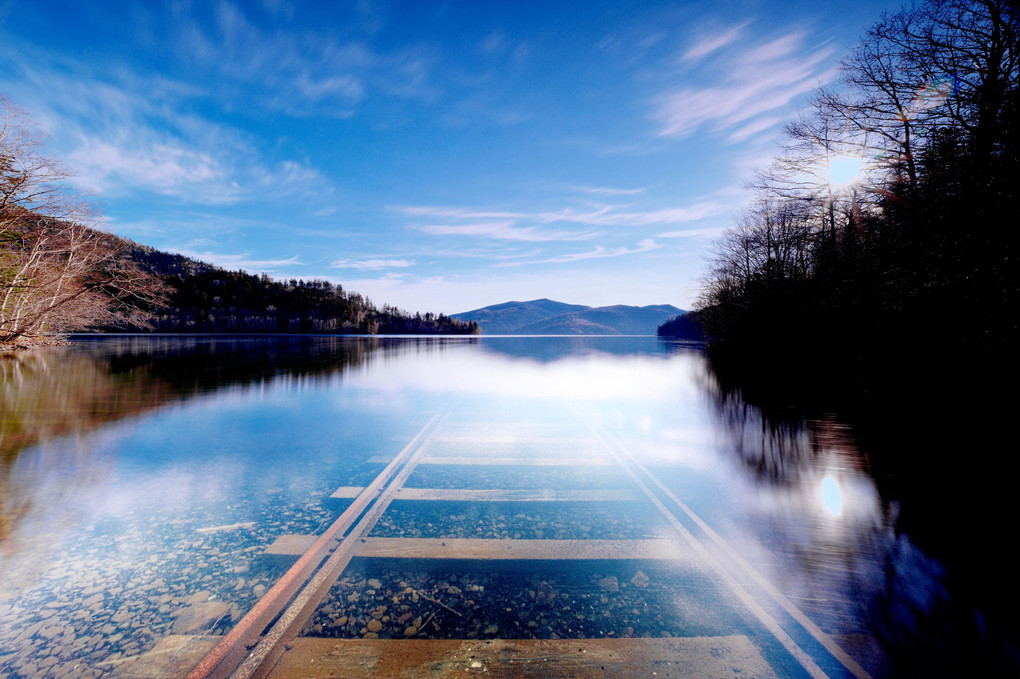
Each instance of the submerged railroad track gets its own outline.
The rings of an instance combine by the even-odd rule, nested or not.
[[[337,488],[332,497],[347,508],[320,535],[284,536],[268,551],[289,567],[266,594],[224,637],[168,638],[119,674],[123,677],[186,676],[190,679],[316,677],[449,677],[482,674],[493,677],[696,677],[869,676],[865,669],[761,575],[617,440],[577,412],[575,422],[543,425],[531,421],[487,423],[443,413],[435,415],[367,486]],[[315,619],[329,630],[339,606],[359,599],[364,592],[348,592],[351,578],[344,576],[356,558],[361,563],[392,564],[405,569],[451,568],[527,576],[530,572],[554,573],[558,565],[593,564],[642,568],[630,581],[605,576],[591,592],[558,592],[544,580],[529,591],[535,604],[577,618],[577,632],[568,637],[530,621],[520,627],[473,621],[474,627],[466,626],[474,611],[407,584],[378,607],[367,628],[345,620],[345,635],[310,634]],[[382,517],[400,514],[400,507],[444,506],[437,503],[456,503],[459,511],[474,506],[600,507],[620,516],[635,511],[655,517],[656,529],[641,535],[560,539],[520,529],[508,536],[466,537],[462,533],[407,537],[378,535]],[[642,634],[642,625],[601,633],[592,619],[610,628],[609,613],[597,610],[622,588],[650,588],[648,572],[658,581],[681,587],[659,610],[622,609],[636,620],[656,616],[656,634]],[[529,483],[471,485],[471,479],[486,477],[462,470],[518,471]],[[405,608],[422,598],[432,609],[431,617],[407,612],[392,622],[378,610]],[[569,478],[594,470],[613,483],[570,484]],[[700,604],[684,604],[683,584],[707,582],[709,591],[691,594]],[[734,623],[715,627],[701,619],[720,609]],[[444,635],[433,621],[438,614],[453,621],[453,631]],[[688,623],[671,622],[669,607],[685,609]],[[491,596],[465,578],[474,599]],[[434,483],[446,471],[460,482]],[[514,604],[505,605],[505,615],[515,616]]]

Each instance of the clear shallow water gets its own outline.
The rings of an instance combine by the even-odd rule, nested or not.
[[[131,661],[171,634],[222,635],[247,612],[287,567],[262,556],[280,535],[320,535],[351,501],[329,497],[337,488],[366,486],[439,412],[442,419],[428,439],[428,457],[403,484],[408,489],[511,489],[517,492],[609,492],[600,499],[561,501],[408,501],[391,504],[371,533],[372,538],[548,540],[664,540],[679,545],[683,559],[505,562],[356,558],[309,621],[304,634],[340,638],[479,638],[746,637],[776,676],[895,674],[883,650],[917,633],[915,619],[944,594],[943,568],[896,531],[895,507],[882,501],[848,430],[834,418],[801,429],[774,427],[746,403],[720,396],[699,348],[648,338],[80,338],[75,346],[3,359],[0,441],[0,674],[13,677],[123,676]],[[641,472],[633,478],[619,465],[622,454]]]

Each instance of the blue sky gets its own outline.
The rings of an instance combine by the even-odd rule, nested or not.
[[[324,279],[410,311],[458,312],[505,301],[543,297],[591,305],[668,303],[689,309],[714,238],[731,223],[748,197],[743,183],[774,154],[783,123],[795,117],[813,88],[833,80],[838,59],[893,2],[556,2],[288,2],[0,0],[0,93],[25,110],[50,137],[47,152],[63,160],[102,212],[103,227],[121,236],[224,266],[284,278]]]

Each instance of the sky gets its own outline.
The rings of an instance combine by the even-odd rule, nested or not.
[[[73,184],[100,210],[99,227],[134,241],[222,266],[285,279],[323,279],[404,310],[452,314],[510,300],[545,298],[590,306],[669,304],[688,310],[695,301],[716,238],[733,223],[750,197],[744,184],[775,155],[784,124],[804,110],[812,91],[835,80],[839,61],[883,11],[896,11],[900,2],[658,1],[654,0],[381,2],[222,1],[0,0],[0,94],[27,112],[48,138],[46,152],[70,168]]]

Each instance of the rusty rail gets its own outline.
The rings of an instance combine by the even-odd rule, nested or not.
[[[798,643],[761,602],[770,597],[856,679],[870,679],[868,673],[794,605],[765,580],[608,432],[594,424],[590,430],[606,457],[585,459],[584,464],[608,463],[617,466],[635,487],[624,491],[547,491],[403,489],[403,485],[418,464],[478,464],[482,458],[430,456],[427,452],[440,415],[430,421],[372,483],[363,489],[342,487],[333,496],[340,498],[356,496],[353,503],[235,628],[191,673],[187,679],[263,679],[268,676],[354,556],[485,559],[620,559],[635,558],[697,561],[707,566],[747,612],[815,679],[826,677],[825,671]],[[600,501],[646,499],[655,507],[680,539],[675,540],[456,540],[368,538],[370,532],[393,500],[542,501],[596,499]],[[719,549],[711,551],[691,530],[704,534]],[[745,583],[752,580],[768,597],[750,593]],[[532,460],[497,458],[498,463],[526,465]],[[378,641],[379,650],[386,643],[408,643],[402,640]],[[689,529],[681,520],[681,514],[697,528]],[[362,648],[352,640],[347,646]]]
[[[222,679],[229,676],[244,660],[265,629],[280,613],[303,584],[309,579],[329,553],[334,551],[344,539],[345,534],[370,505],[378,498],[384,487],[400,470],[415,453],[420,453],[422,443],[440,418],[440,414],[436,414],[401,451],[373,482],[364,488],[357,498],[273,586],[206,657],[189,673],[187,679]]]

